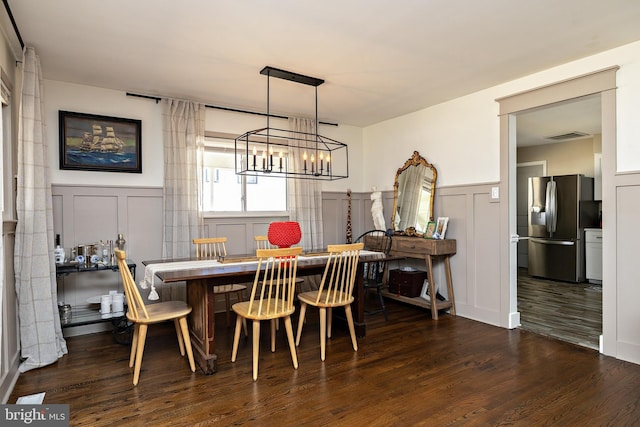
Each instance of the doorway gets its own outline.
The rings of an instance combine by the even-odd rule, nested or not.
[[[531,276],[528,260],[528,220],[529,216],[528,177],[568,175],[580,174],[590,178],[586,181],[593,185],[596,172],[594,167],[596,156],[601,154],[601,124],[600,93],[516,113],[516,152],[517,170],[516,185],[518,236],[527,236],[519,239],[517,258],[518,267],[517,284],[517,297],[521,323],[520,328],[597,350],[602,332],[602,296],[601,287],[587,283],[585,278],[578,283],[566,282]],[[580,248],[577,252],[581,269],[580,277],[585,277],[585,246],[584,231],[581,227],[576,244]],[[572,269],[569,263],[557,262],[554,270]],[[588,199],[594,199],[594,191],[589,186]],[[562,274],[568,277],[575,274],[575,265],[572,274]],[[595,210],[596,203],[592,202],[591,207]],[[595,217],[594,224],[581,224],[595,226]]]
[[[604,200],[602,213],[605,218],[610,208],[606,194],[606,184],[613,176],[614,161],[606,160],[615,158],[615,138],[616,120],[615,116],[616,74],[618,67],[613,67],[593,73],[496,100],[500,103],[500,145],[501,159],[500,163],[501,175],[507,179],[501,180],[501,190],[510,196],[508,203],[500,205],[501,215],[509,219],[508,223],[502,223],[501,231],[504,253],[508,254],[509,262],[505,264],[501,274],[503,286],[502,322],[510,329],[520,326],[520,314],[517,304],[517,277],[518,273],[517,254],[518,236],[517,232],[516,149],[516,114],[530,109],[543,107],[559,102],[594,94],[601,94],[603,181],[605,185],[603,190]],[[606,349],[609,341],[615,342],[615,306],[604,303],[602,307],[602,317],[608,326],[603,331],[600,350]],[[616,295],[615,280],[611,280],[612,287],[607,287],[608,272],[605,268],[603,280],[603,301],[615,301]],[[607,253],[603,262],[607,263]],[[607,228],[605,224],[604,230],[605,236]]]

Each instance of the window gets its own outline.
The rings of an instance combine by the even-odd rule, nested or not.
[[[203,210],[211,212],[236,212],[287,211],[287,180],[283,178],[257,176],[235,175],[235,158],[233,146],[233,141],[219,139],[207,138],[203,159]]]

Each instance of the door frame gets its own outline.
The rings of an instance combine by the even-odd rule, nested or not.
[[[619,67],[615,66],[527,91],[496,99],[499,104],[500,140],[500,192],[508,195],[507,202],[500,204],[500,293],[501,297],[500,318],[501,326],[511,329],[520,326],[520,315],[517,309],[517,259],[516,186],[516,120],[515,113],[526,110],[597,93],[601,93],[603,176],[603,216],[613,216],[613,203],[606,182],[612,182],[615,169],[616,137],[616,113],[615,109],[616,85],[616,73]],[[615,308],[603,303],[603,338],[605,351],[608,340],[615,341]],[[609,278],[606,270],[603,277],[603,300],[615,300],[616,291],[614,270]],[[614,261],[615,254],[609,254],[610,259],[604,258],[603,263]],[[608,318],[613,323],[607,328]],[[611,286],[604,286],[608,279]],[[602,235],[608,235],[605,227]]]

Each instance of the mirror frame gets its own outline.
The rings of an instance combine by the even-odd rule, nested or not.
[[[435,167],[420,155],[418,151],[414,151],[412,156],[404,164],[404,165],[397,170],[394,183],[394,202],[393,211],[391,219],[391,226],[395,233],[404,233],[410,235],[416,235],[415,227],[409,227],[404,230],[395,230],[395,220],[397,209],[398,198],[399,178],[402,172],[409,168],[409,167],[422,165],[432,170],[433,178],[431,187],[430,214],[429,221],[434,221],[434,206],[435,192],[437,177],[437,171]]]

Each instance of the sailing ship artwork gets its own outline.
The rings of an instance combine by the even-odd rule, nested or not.
[[[59,111],[60,131],[60,169],[141,173],[141,120],[120,118],[64,111]]]

